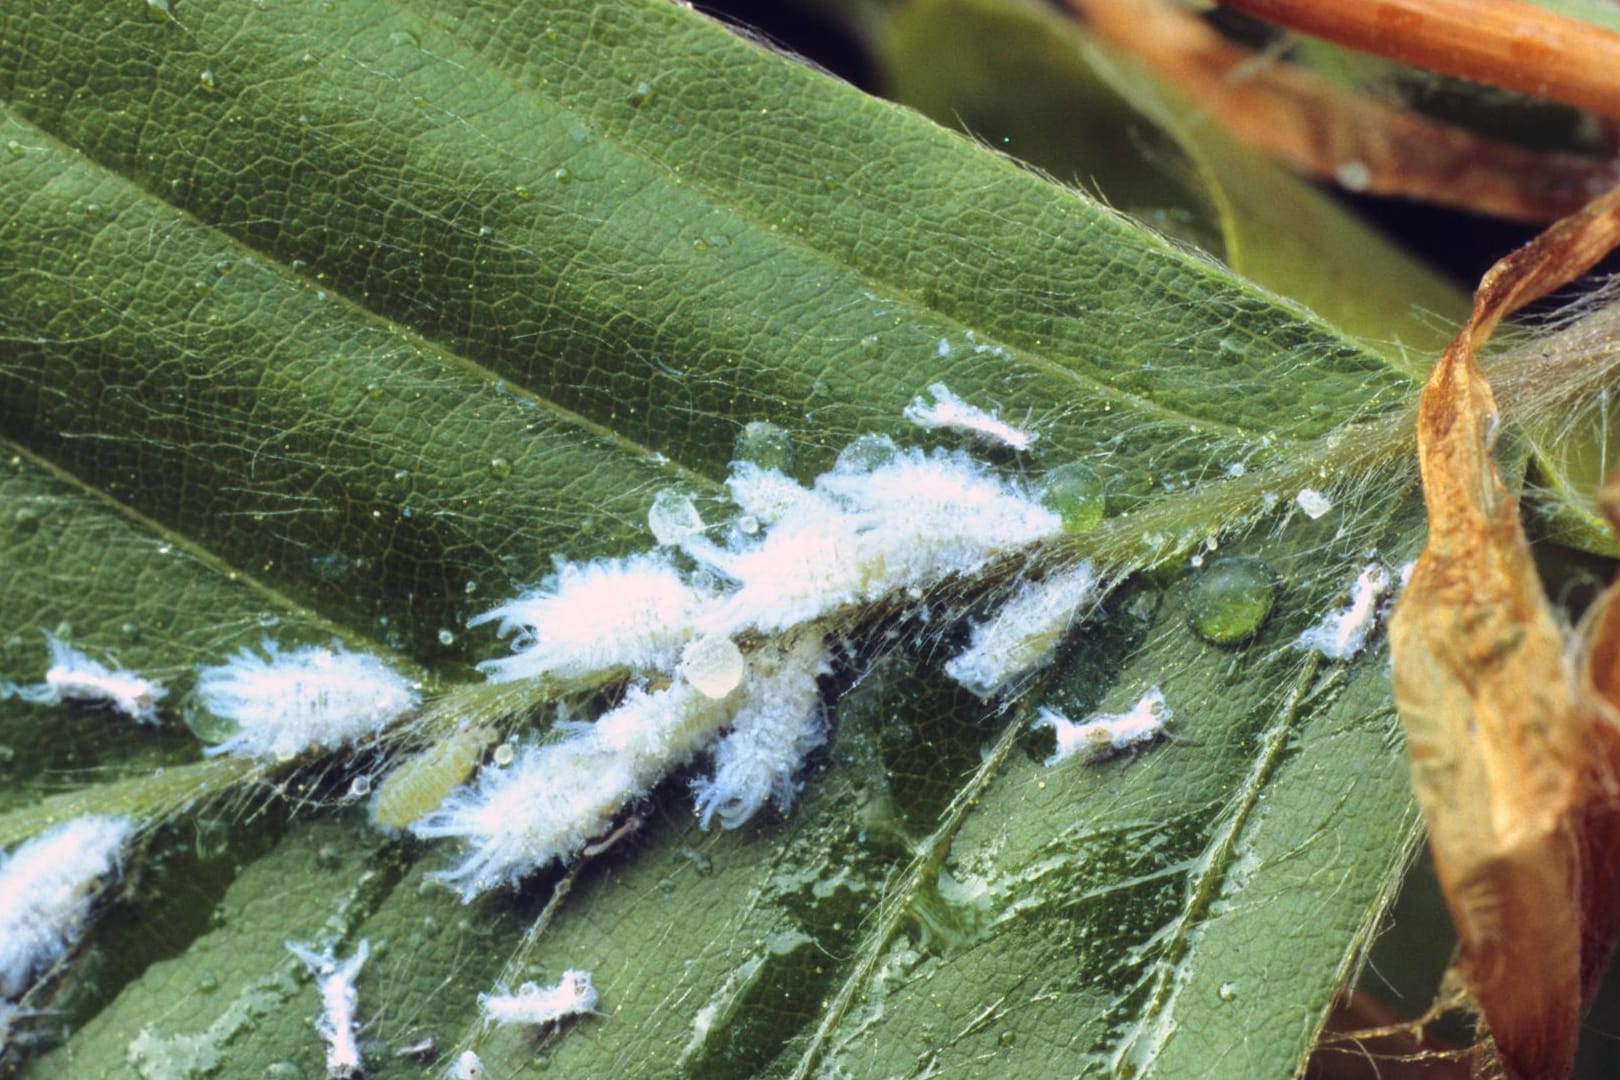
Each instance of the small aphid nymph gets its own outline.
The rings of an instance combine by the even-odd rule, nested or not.
[[[515,994],[479,994],[477,1000],[486,1023],[534,1025],[553,1023],[594,1009],[598,999],[590,971],[571,969],[565,971],[556,986],[542,987],[532,982],[524,983]]]
[[[1024,582],[990,619],[975,625],[969,645],[945,665],[946,674],[984,701],[1021,682],[1025,676],[1050,662],[1065,635],[1101,601],[1104,591],[1089,561],[1034,582]]]
[[[360,1074],[361,1060],[357,1037],[358,1026],[357,1017],[358,993],[355,981],[369,954],[369,940],[362,939],[351,956],[339,964],[330,950],[318,953],[306,945],[290,941],[284,943],[287,949],[307,966],[317,980],[323,1008],[315,1027],[327,1043],[325,1063],[330,1080],[347,1080]]]
[[[121,852],[134,826],[124,817],[87,816],[71,819],[22,844],[8,856],[0,857],[0,998],[16,1000],[28,989],[34,979],[67,953],[80,936],[99,883],[118,870]]]
[[[925,589],[949,577],[976,575],[996,556],[1061,532],[1062,520],[1016,484],[999,477],[963,453],[895,451],[889,459],[872,466],[844,462],[820,476],[802,498],[788,506],[761,542],[739,545],[735,550],[697,549],[688,552],[741,585],[704,618],[706,629],[732,634],[747,630],[781,632],[851,605],[875,601],[904,589]]]
[[[621,559],[605,559],[583,564],[564,564],[542,587],[528,591],[507,603],[468,620],[470,628],[493,621],[501,635],[514,635],[511,656],[481,663],[479,667],[491,681],[498,682],[549,675],[561,679],[583,678],[619,667],[634,671],[665,670],[678,659],[681,649],[693,635],[695,620],[708,598],[685,582],[668,560],[652,553]]]
[[[488,1073],[480,1057],[475,1051],[468,1049],[458,1055],[445,1074],[448,1080],[486,1080]]]
[[[918,395],[903,411],[904,418],[923,429],[944,429],[962,433],[989,445],[1024,452],[1030,449],[1039,437],[1038,433],[1019,428],[992,412],[968,403],[953,392],[942,382],[935,382],[927,388],[934,400],[930,402]]]
[[[790,809],[799,787],[796,777],[808,755],[826,742],[828,732],[818,677],[832,670],[820,636],[807,632],[792,646],[776,656],[756,659],[730,730],[713,748],[714,774],[691,782],[701,826],[706,830],[716,816],[727,830],[745,825],[769,800],[784,812]]]
[[[1128,712],[1117,714],[1092,714],[1080,722],[1071,721],[1060,712],[1047,708],[1041,709],[1035,721],[1036,725],[1050,727],[1056,736],[1056,751],[1046,759],[1046,765],[1053,765],[1078,754],[1086,761],[1094,761],[1147,743],[1160,737],[1173,716],[1159,687],[1152,687]]]
[[[633,686],[621,704],[592,723],[568,724],[569,737],[540,746],[526,746],[507,767],[484,766],[473,783],[457,788],[439,808],[410,826],[415,835],[426,839],[455,838],[467,843],[467,854],[457,866],[432,876],[454,888],[467,903],[481,892],[515,882],[554,861],[576,857],[595,838],[607,832],[623,807],[652,788],[668,771],[687,761],[721,732],[732,714],[731,698],[717,702],[680,680],[653,693]]]
[[[245,648],[224,664],[200,669],[196,691],[197,700],[207,711],[237,724],[237,734],[204,752],[286,760],[316,748],[332,749],[380,732],[386,725],[417,705],[420,698],[409,682],[373,655],[308,646],[285,652],[267,639],[263,644],[264,656]]]
[[[168,694],[164,687],[131,671],[112,669],[46,631],[45,635],[50,649],[51,664],[42,683],[31,686],[12,686],[11,691],[26,701],[38,704],[60,704],[68,701],[106,705],[142,724],[158,724],[158,703]]]
[[[1320,622],[1301,633],[1295,644],[1296,648],[1316,651],[1328,660],[1345,661],[1354,658],[1363,648],[1377,623],[1382,599],[1391,587],[1391,575],[1380,562],[1371,562],[1364,567],[1351,587],[1351,601],[1349,605],[1328,615]]]

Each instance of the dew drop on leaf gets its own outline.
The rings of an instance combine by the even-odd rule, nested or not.
[[[689,496],[671,489],[664,489],[656,493],[648,513],[648,526],[658,544],[675,544],[688,537],[704,531],[704,521]]]
[[[1060,516],[1065,531],[1075,533],[1087,531],[1100,523],[1106,514],[1106,501],[1103,478],[1094,469],[1084,464],[1075,462],[1058,466],[1047,473],[1040,483],[1038,494],[1043,505]]]
[[[1186,600],[1189,624],[1194,633],[1208,642],[1224,645],[1235,644],[1251,639],[1259,630],[1271,612],[1276,597],[1277,585],[1275,577],[1265,563],[1255,557],[1241,556],[1214,560],[1194,578],[1188,589]]]
[[[836,469],[853,473],[869,472],[891,462],[898,456],[899,450],[893,440],[885,436],[867,434],[860,436],[845,446],[836,459]]]
[[[715,700],[723,698],[736,688],[743,679],[745,662],[740,650],[731,639],[722,634],[715,634],[693,641],[683,652],[680,669],[681,673],[692,686],[705,696]]]
[[[752,463],[762,469],[773,469],[784,472],[790,471],[793,461],[793,449],[791,437],[785,429],[769,421],[754,421],[745,425],[735,442],[734,461]]]

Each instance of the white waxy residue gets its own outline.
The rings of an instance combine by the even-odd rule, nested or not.
[[[1309,518],[1313,520],[1320,518],[1332,510],[1333,504],[1331,500],[1321,492],[1311,488],[1306,488],[1299,491],[1295,498],[1296,505]]]

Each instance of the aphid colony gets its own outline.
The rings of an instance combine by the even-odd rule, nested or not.
[[[648,521],[658,546],[645,554],[560,565],[543,584],[469,620],[511,638],[511,654],[478,665],[490,681],[548,678],[563,690],[629,676],[619,703],[590,722],[558,721],[559,738],[501,755],[410,827],[420,838],[461,840],[463,859],[436,876],[467,900],[586,850],[627,806],[676,769],[706,753],[712,768],[690,784],[701,824],[738,828],[770,802],[787,811],[796,796],[803,762],[827,737],[820,679],[832,671],[831,643],[867,606],[897,598],[916,605],[946,581],[975,579],[1000,558],[1061,534],[1064,517],[1034,492],[959,451],[903,449],[886,437],[864,436],[848,446],[833,468],[805,487],[771,465],[739,459],[726,482],[737,511],[727,528],[711,529],[690,501],[667,491],[655,499]],[[420,703],[414,686],[375,657],[334,648],[283,649],[267,641],[197,673],[196,701],[236,730],[205,753],[285,760],[378,735]],[[76,941],[98,882],[114,872],[132,825],[127,819],[86,817],[65,823],[25,844],[0,864],[0,1036],[15,1019],[17,999]],[[1010,696],[1054,656],[1065,635],[1100,604],[1111,584],[1085,561],[1018,580],[990,616],[971,625],[967,645],[944,665],[948,676],[985,701]],[[0,694],[43,704],[89,702],[155,724],[165,688],[130,671],[115,670],[47,634],[52,662],[42,684],[20,687],[0,681]],[[1155,686],[1123,714],[1095,714],[1077,722],[1047,708],[1035,720],[1057,737],[1051,765],[1075,755],[1090,761],[1140,746],[1161,736],[1172,712]],[[363,940],[347,960],[287,942],[317,979],[329,1077],[353,1077],[360,1069],[357,979],[370,950]],[[1381,564],[1369,563],[1352,586],[1350,604],[1300,635],[1296,646],[1347,661],[1363,648],[1392,582]],[[544,1025],[595,1008],[590,972],[570,969],[555,986],[478,995],[486,1022]],[[1021,453],[1037,438],[934,384],[904,412],[915,423]],[[454,1076],[482,1076],[482,1064],[470,1049],[451,1064]]]
[[[691,784],[701,824],[738,828],[770,801],[785,811],[795,798],[802,762],[827,736],[819,678],[831,671],[831,636],[867,606],[894,597],[919,598],[949,579],[972,579],[1000,557],[1060,534],[1063,518],[1026,488],[959,451],[903,449],[887,438],[866,435],[847,448],[833,468],[805,487],[777,469],[746,460],[735,462],[727,485],[738,512],[719,540],[689,500],[667,493],[655,499],[648,521],[659,548],[631,557],[563,565],[541,586],[471,620],[512,636],[512,655],[480,665],[492,680],[546,677],[562,683],[622,670],[635,676],[621,703],[589,724],[565,723],[560,741],[525,747],[507,767],[490,766],[411,828],[422,838],[462,840],[467,854],[439,877],[467,899],[579,854],[626,806],[675,769],[707,751],[713,770]],[[1018,584],[1001,613],[974,627],[970,644],[945,670],[986,700],[1016,686],[1027,673],[1050,660],[1065,632],[1095,606],[1107,590],[1085,563]],[[924,427],[947,426],[982,439],[991,420],[936,385],[936,408],[907,410]]]

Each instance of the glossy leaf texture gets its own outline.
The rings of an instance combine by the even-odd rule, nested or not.
[[[0,13],[0,427],[5,443],[0,672],[15,682],[39,677],[46,628],[167,682],[169,727],[133,730],[109,714],[0,701],[6,843],[67,812],[134,812],[148,833],[75,965],[27,1003],[60,1011],[36,1032],[25,1074],[247,1075],[322,1068],[315,994],[283,940],[373,943],[359,986],[368,1076],[424,1076],[470,1045],[503,1072],[544,1057],[567,1072],[624,1076],[1134,1075],[1277,1075],[1294,1069],[1395,884],[1416,836],[1381,644],[1340,665],[1293,647],[1375,556],[1394,569],[1421,546],[1407,374],[1341,331],[1195,254],[906,110],[874,100],[662,0],[416,6],[395,0],[270,8],[200,1],[100,9],[47,1]],[[347,792],[386,766],[391,750],[273,769],[202,758],[184,721],[194,669],[268,636],[284,645],[341,638],[411,669],[432,700],[398,739],[419,744],[466,715],[522,741],[550,723],[543,690],[486,691],[470,664],[505,647],[463,623],[567,559],[643,549],[653,493],[675,487],[723,518],[722,481],[740,427],[767,419],[789,430],[806,481],[860,433],[942,445],[900,418],[910,400],[940,381],[1039,430],[1038,453],[997,465],[1031,479],[1078,460],[1102,478],[1108,517],[1029,561],[1085,553],[1125,580],[1039,689],[1002,711],[957,690],[939,671],[983,597],[945,595],[923,615],[850,617],[863,663],[839,674],[833,743],[815,759],[799,806],[730,834],[700,831],[680,775],[636,810],[641,828],[580,869],[466,906],[426,878],[450,853],[374,831]],[[1171,739],[1094,766],[1047,767],[1031,707],[1120,710],[1156,684],[1176,711]],[[539,1039],[478,1024],[475,994],[572,968],[595,972],[600,1013]],[[1214,645],[1189,627],[1198,576],[1237,555],[1262,560],[1278,594],[1271,616],[1241,643]],[[1309,487],[1332,504],[1313,519],[1294,500]]]

